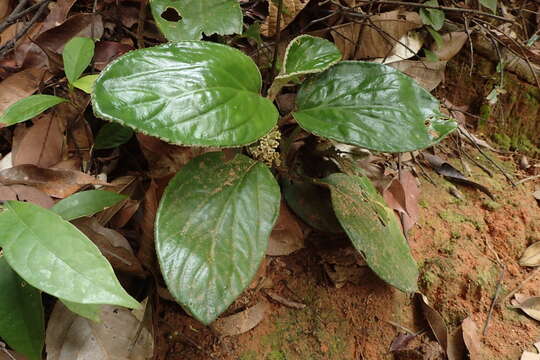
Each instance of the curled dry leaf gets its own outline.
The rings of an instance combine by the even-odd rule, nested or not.
[[[138,275],[142,275],[144,272],[138,259],[136,258],[130,245],[126,238],[116,231],[102,226],[94,217],[90,218],[83,218],[72,221],[73,224],[91,240],[96,244],[102,253],[110,262],[114,269],[121,271]]]
[[[525,295],[518,293],[514,295],[514,299],[511,304],[516,308],[520,309],[528,315],[534,319],[540,321],[540,296],[535,296],[529,297]]]
[[[371,61],[384,64],[388,64],[408,59],[416,55],[421,49],[424,41],[422,37],[419,33],[411,31],[406,34],[399,39],[399,42],[396,43],[390,54],[383,58],[378,58]]]
[[[309,2],[309,0],[283,0],[282,11],[280,25],[280,31],[287,27],[296,17],[300,12]],[[276,32],[277,19],[278,13],[277,1],[268,0],[268,8],[269,14],[265,21],[261,26],[260,30],[262,35],[268,37],[274,36]]]
[[[146,360],[152,358],[154,345],[152,334],[136,317],[130,310],[123,308],[106,305],[102,306],[100,318],[102,319],[100,323],[96,323],[90,320],[78,316],[67,309],[59,300],[55,306],[48,323],[45,340],[47,355],[47,360],[71,360],[75,359],[96,360]]]
[[[479,334],[479,331],[474,321],[471,317],[467,317],[467,318],[463,320],[461,327],[463,332],[463,339],[467,349],[469,353],[470,360],[484,360],[483,354],[482,345]]]
[[[534,243],[527,248],[518,263],[522,266],[529,266],[533,267],[540,266],[540,241]]]
[[[442,317],[429,303],[427,298],[423,294],[417,293],[417,297],[419,300],[421,305],[422,311],[435,337],[440,345],[445,351],[448,347],[448,330],[444,321]]]
[[[218,319],[210,326],[222,336],[232,336],[244,333],[256,327],[265,317],[266,313],[270,307],[269,303],[263,301],[241,312],[225,317]]]
[[[94,60],[94,67],[99,70],[103,70],[111,61],[123,54],[134,49],[132,46],[118,42],[108,41],[101,41],[96,44]]]
[[[12,185],[16,184],[29,185],[33,186],[51,196],[58,198],[64,198],[74,193],[86,185],[109,185],[109,184],[79,171],[49,168],[51,169],[40,168],[34,165],[20,165],[0,171],[0,184],[7,185]]]
[[[297,219],[289,210],[284,201],[281,202],[279,217],[271,233],[266,254],[272,256],[281,256],[288,255],[304,247],[304,234],[300,225]]]
[[[45,69],[39,68],[28,68],[10,76],[0,83],[0,113],[2,113],[10,106],[16,102],[33,94],[39,87],[41,83],[48,80],[51,76]]]
[[[393,209],[399,213],[403,214],[403,223],[404,231],[406,232],[412,228],[419,218],[419,211],[418,201],[420,193],[420,189],[418,185],[418,181],[410,171],[401,171],[401,181],[396,177],[383,192],[383,196],[387,204]]]
[[[343,55],[343,59],[359,59],[384,58],[392,54],[397,42],[396,39],[400,39],[411,30],[419,28],[423,26],[420,16],[415,12],[407,12],[399,10],[387,12],[371,16],[370,19],[372,26],[363,25],[356,23],[349,23],[330,31],[333,37],[336,45]]]
[[[8,186],[0,185],[0,201],[13,200],[23,201],[32,203],[40,206],[46,208],[50,208],[55,204],[51,197],[42,191],[30,186],[22,185],[12,185]]]
[[[466,32],[450,32],[442,36],[443,42],[442,46],[438,48],[437,43],[433,42],[431,49],[437,56],[440,61],[447,61],[451,59],[456,55],[457,55],[467,40],[468,36]]]
[[[446,61],[427,62],[424,58],[422,61],[406,60],[395,62],[388,65],[401,71],[416,80],[422,87],[428,91],[431,91],[437,87],[444,79],[446,65]]]
[[[113,180],[107,190],[110,191],[125,195],[129,198],[136,198],[135,193],[136,195],[140,187],[140,178],[135,176],[123,176]],[[120,202],[111,207],[110,207],[99,213],[95,216],[98,221],[101,225],[106,225],[124,206],[128,202],[127,198],[126,200]]]
[[[285,306],[296,309],[303,309],[307,306],[305,304],[294,301],[286,298],[280,295],[273,291],[267,289],[266,293],[271,299]]]

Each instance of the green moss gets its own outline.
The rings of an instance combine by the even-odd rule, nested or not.
[[[423,208],[426,209],[429,207],[427,201],[423,199],[421,199],[420,201],[419,199],[418,205]]]
[[[513,136],[511,139],[511,143],[510,147],[512,150],[516,150],[522,152],[535,154],[540,152],[540,149],[533,144],[524,134],[518,134],[520,135]]]
[[[257,360],[257,352],[253,350],[249,350],[241,354],[239,360]]]
[[[484,208],[490,211],[495,211],[502,206],[501,205],[501,204],[495,201],[491,200],[485,200],[482,205],[483,205]]]
[[[480,108],[480,118],[478,119],[477,126],[478,131],[482,131],[485,127],[491,115],[491,108],[492,107],[487,104],[483,104]]]
[[[510,150],[511,144],[511,140],[509,136],[503,133],[496,133],[494,134],[493,135],[493,140],[498,144],[500,148],[507,151]]]
[[[267,359],[270,360],[287,360],[287,357],[280,351],[273,351],[269,353]]]

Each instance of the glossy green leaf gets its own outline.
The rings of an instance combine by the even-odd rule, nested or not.
[[[240,154],[230,160],[224,160],[224,153],[208,153],[193,160],[181,169],[168,185],[161,200],[156,219],[156,249],[163,276],[170,292],[183,308],[204,324],[208,324],[217,318],[242,292],[254,276],[265,253],[269,236],[278,215],[280,203],[279,187],[271,172],[265,165]]]
[[[109,207],[110,207],[127,198],[127,196],[109,191],[99,190],[89,190],[87,191],[79,192],[57,202],[51,209],[65,220],[71,220],[86,216],[90,216]]]
[[[87,93],[87,94],[91,94],[93,89],[93,86],[95,82],[99,75],[86,75],[76,80],[73,84],[74,87],[79,89]]]
[[[203,32],[207,37],[213,34],[227,35],[242,33],[243,21],[243,15],[238,0],[151,0],[150,3],[152,13],[158,27],[169,41],[194,40],[201,40]]]
[[[130,140],[133,135],[133,130],[126,126],[114,122],[112,123],[108,123],[101,127],[95,139],[94,145],[94,149],[98,150],[115,148],[122,145],[126,143]]]
[[[134,308],[139,307],[138,302],[126,293],[118,281],[111,266],[92,242],[74,226],[53,212],[30,203],[6,201],[6,209],[0,215],[0,227],[2,231],[0,242],[6,260],[13,269],[27,282],[37,288],[54,296],[73,302],[92,304],[111,304]]]
[[[308,35],[301,35],[292,40],[289,44],[286,51],[284,62],[281,72],[277,78],[288,78],[299,75],[322,72],[338,62],[342,56],[337,47],[331,42],[325,39]]]
[[[423,24],[431,26],[438,31],[443,27],[445,19],[445,15],[443,11],[439,9],[431,8],[420,8],[420,16],[422,20]],[[439,6],[438,0],[428,0],[423,4],[431,6]]]
[[[18,101],[6,109],[4,113],[0,118],[0,123],[6,124],[7,126],[22,122],[33,118],[48,109],[60,103],[67,101],[67,100],[56,96],[46,95],[32,95]]]
[[[16,274],[8,264],[3,256],[0,256],[0,337],[11,347],[31,360],[37,360],[41,359],[43,345],[44,343],[44,319],[41,294],[37,289],[29,285]]]
[[[497,0],[480,0],[480,4],[488,8],[494,13],[496,13],[497,9]]]
[[[277,122],[278,113],[271,101],[260,96],[261,76],[254,62],[240,51],[224,45],[209,42],[187,41],[133,51],[125,55],[107,67],[96,81],[93,96],[93,104],[96,115],[125,125],[175,144],[206,146],[239,146],[251,143],[268,133]]]
[[[329,185],[333,207],[338,219],[345,230],[356,249],[362,253],[369,267],[382,279],[391,285],[405,292],[413,292],[417,290],[418,269],[410,251],[407,241],[403,235],[397,218],[392,209],[388,207],[371,182],[367,177],[361,177],[337,173],[325,178],[324,182]]]
[[[62,299],[59,299],[70,311],[83,317],[91,320],[95,322],[100,322],[101,320],[100,316],[101,312],[101,304],[85,304],[77,303]]]
[[[430,94],[409,77],[397,70],[385,65],[358,61],[346,61],[338,64],[309,80],[303,84],[296,98],[297,110],[293,116],[304,129],[318,135],[345,143],[383,152],[403,152],[426,148],[438,142],[457,127],[456,122],[443,120],[439,110],[439,102]]]
[[[86,68],[89,66],[94,54],[95,45],[93,40],[89,38],[77,37],[73,37],[65,46],[63,52],[63,56],[64,70],[67,78],[70,84],[74,84],[79,78]]]

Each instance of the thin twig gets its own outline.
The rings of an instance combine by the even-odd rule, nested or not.
[[[277,0],[279,1],[277,11],[276,29],[274,50],[273,55],[272,63],[269,76],[269,81],[272,81],[274,78],[278,57],[278,50],[280,41],[281,33],[280,29],[281,25],[282,12],[283,8],[283,0]]]
[[[143,48],[145,47],[144,36],[143,36],[145,20],[146,16],[147,2],[149,0],[141,0],[140,2],[140,6],[138,16],[137,30],[136,34],[137,34],[136,40],[137,39],[138,48]]]
[[[29,0],[21,0],[19,3],[10,15],[1,23],[0,24],[0,33],[2,33],[6,28],[17,20],[25,14],[21,14],[25,11],[22,10],[28,1]]]
[[[492,316],[493,311],[495,306],[502,287],[502,283],[504,278],[506,267],[503,265],[501,269],[494,296],[493,297],[487,317],[482,331],[482,335],[485,336]]]
[[[527,278],[526,278],[515,288],[505,297],[504,302],[506,302],[529,281],[535,277],[540,273],[540,267],[538,267],[532,271]]]
[[[528,181],[540,178],[540,175],[534,175],[536,176],[531,176],[518,181],[517,183],[516,181],[516,185],[519,185]]]

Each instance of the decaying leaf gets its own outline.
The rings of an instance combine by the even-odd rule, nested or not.
[[[531,296],[531,297],[518,293],[514,295],[514,299],[511,304],[516,308],[520,309],[528,315],[534,319],[540,321],[540,296]]]
[[[467,317],[467,318],[463,320],[461,327],[463,332],[463,339],[465,343],[467,349],[469,353],[469,358],[472,360],[484,360],[483,354],[482,345],[479,334],[480,334],[478,329],[474,321],[471,317]]]
[[[81,317],[68,310],[59,300],[55,306],[48,324],[46,334],[46,342],[47,360],[71,360],[75,359],[96,360],[146,360],[152,358],[154,345],[151,331],[144,327],[134,314],[129,309],[104,305],[100,314],[101,322],[97,323]]]
[[[520,359],[521,360],[540,360],[540,342],[538,342],[533,345],[537,348],[538,353],[528,352],[530,351],[524,351]]]
[[[232,336],[244,333],[256,327],[264,318],[266,313],[270,307],[269,303],[263,301],[243,311],[230,316],[217,319],[216,321],[212,323],[211,327],[221,335],[224,336]]]
[[[289,210],[284,201],[281,201],[280,214],[270,236],[268,248],[266,254],[272,256],[281,256],[288,255],[304,247],[304,234],[300,225],[297,219]]]
[[[420,34],[416,32],[411,31],[404,35],[402,37],[395,45],[390,54],[383,58],[379,58],[372,60],[374,62],[388,64],[408,59],[416,55],[421,49],[424,41]]]
[[[387,204],[393,209],[402,214],[404,231],[406,232],[412,228],[419,218],[419,209],[418,202],[420,191],[417,180],[410,171],[401,171],[401,181],[396,177],[383,192],[383,196]]]
[[[129,198],[136,198],[135,194],[137,193],[140,188],[140,178],[133,176],[122,176],[113,180],[107,190],[110,191],[125,195]],[[120,202],[113,206],[106,209],[95,216],[98,221],[101,225],[106,225],[124,206],[128,201],[127,199]]]
[[[12,75],[0,83],[0,113],[2,113],[10,106],[16,102],[33,94],[38,88],[41,83],[49,79],[50,76],[45,69],[39,68],[29,68]]]
[[[447,61],[451,59],[456,55],[457,55],[467,40],[469,36],[464,32],[450,32],[442,36],[443,41],[442,46],[438,47],[436,42],[433,43],[431,49],[440,61]]]
[[[83,218],[72,221],[73,224],[98,246],[103,255],[109,260],[114,269],[133,274],[139,275],[143,274],[142,266],[137,258],[136,258],[130,245],[126,238],[116,231],[102,226],[94,217],[90,218]]]
[[[12,185],[8,186],[0,185],[0,201],[13,200],[23,201],[30,202],[45,208],[49,208],[53,206],[54,202],[51,197],[42,191],[30,186],[22,185]]]
[[[446,350],[448,347],[448,330],[444,321],[442,317],[429,303],[427,298],[423,294],[417,293],[417,298],[419,299],[423,313],[435,337],[442,348]]]
[[[388,65],[395,68],[396,68],[417,81],[422,87],[428,91],[431,91],[437,87],[444,79],[446,65],[446,61],[441,61],[429,62],[424,59],[422,61],[406,60],[395,62]]]
[[[533,267],[540,266],[540,241],[534,243],[527,248],[518,263],[522,266],[529,266]]]
[[[51,196],[58,198],[64,198],[74,193],[86,185],[109,185],[109,184],[84,173],[77,171],[51,168],[49,169],[41,168],[34,165],[20,165],[0,171],[0,184],[7,185],[12,185],[16,184],[29,185],[33,186]]]
[[[538,191],[533,192],[533,196],[536,200],[540,201],[540,190],[536,190]]]
[[[349,23],[332,30],[331,33],[338,48],[342,53],[344,59],[361,59],[384,58],[392,55],[392,51],[395,47],[398,39],[400,39],[411,30],[419,28],[423,26],[420,16],[415,12],[408,12],[400,10],[394,10],[392,11],[374,15],[369,18],[370,26],[357,23]]]
[[[282,11],[280,25],[280,31],[289,25],[296,17],[304,7],[308,4],[309,0],[283,0]],[[260,30],[262,35],[267,37],[274,36],[276,32],[277,17],[278,13],[277,1],[268,0],[268,6],[269,14],[265,21],[261,26]]]

